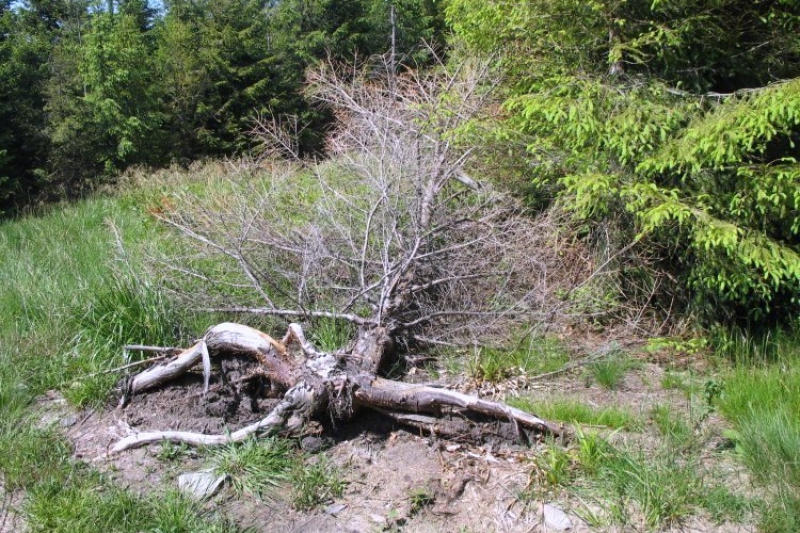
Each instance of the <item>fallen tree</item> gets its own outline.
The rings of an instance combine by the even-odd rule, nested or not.
[[[484,110],[492,85],[485,65],[466,63],[457,68],[376,78],[374,69],[342,71],[326,65],[310,75],[310,91],[337,114],[339,126],[329,137],[330,162],[285,165],[270,161],[271,174],[263,179],[231,177],[222,196],[178,198],[172,203],[186,207],[162,213],[159,217],[195,245],[186,256],[164,261],[171,276],[184,276],[181,295],[194,309],[293,321],[280,341],[250,327],[228,322],[212,327],[200,341],[171,360],[145,370],[127,382],[124,401],[170,381],[203,363],[207,390],[213,360],[244,354],[257,362],[253,376],[267,380],[283,398],[266,417],[226,436],[163,431],[133,434],[116,443],[113,452],[164,440],[204,446],[240,440],[257,433],[301,433],[314,416],[325,414],[336,420],[348,420],[364,408],[376,409],[401,423],[444,436],[476,440],[490,432],[525,443],[532,433],[560,435],[561,427],[512,407],[441,388],[385,379],[386,371],[403,355],[431,346],[477,346],[508,341],[511,334],[524,337],[535,325],[569,316],[564,289],[573,290],[588,278],[586,263],[565,244],[548,216],[531,217],[517,201],[468,175],[466,164],[473,149],[460,143],[458,133]],[[300,324],[323,320],[348,325],[353,339],[342,348],[320,349],[307,340]],[[275,122],[261,123],[257,130],[268,150],[293,154],[291,137]],[[552,271],[568,284],[552,284]]]

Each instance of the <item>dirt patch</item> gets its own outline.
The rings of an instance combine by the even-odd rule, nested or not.
[[[245,495],[237,495],[227,486],[206,505],[222,511],[241,526],[260,533],[367,532],[385,531],[426,532],[496,531],[501,532],[546,532],[538,507],[545,501],[524,502],[518,497],[528,484],[538,449],[498,443],[475,446],[439,440],[402,428],[374,412],[361,412],[350,424],[323,424],[324,435],[334,437],[324,454],[337,464],[346,482],[344,496],[311,512],[299,512],[293,508],[286,491],[264,501]],[[233,431],[263,417],[276,402],[264,378],[244,379],[253,374],[252,362],[234,358],[214,371],[208,396],[202,396],[202,374],[186,375],[168,386],[133,398],[127,407],[72,413],[57,395],[42,401],[42,416],[49,424],[59,424],[74,446],[74,456],[89,461],[103,455],[116,440],[132,431],[175,429],[211,433]],[[644,418],[653,405],[667,404],[682,412],[689,408],[681,390],[664,390],[659,384],[664,371],[657,365],[647,363],[628,374],[618,389],[610,392],[587,381],[581,371],[561,375],[548,382],[523,387],[498,385],[493,399],[502,399],[503,391],[547,399],[557,395],[599,406],[612,405],[626,406]],[[138,492],[175,487],[178,474],[207,466],[201,455],[191,452],[170,458],[161,445],[131,451],[93,463],[111,476],[118,484]],[[635,528],[591,527],[578,518],[590,505],[568,494],[559,494],[555,503],[570,514],[574,533],[640,531]],[[755,530],[751,525],[717,524],[699,515],[666,530],[702,533],[747,533]],[[622,438],[642,441],[643,450],[657,440],[649,429]],[[731,462],[731,483],[747,483],[740,467]]]

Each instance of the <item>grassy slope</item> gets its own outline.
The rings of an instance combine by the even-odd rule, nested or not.
[[[4,222],[0,227],[0,317],[0,443],[0,470],[5,490],[23,490],[27,494],[21,511],[31,531],[131,532],[146,531],[236,531],[235,527],[219,518],[206,516],[198,507],[174,492],[140,497],[112,487],[92,469],[70,459],[69,447],[53,429],[39,427],[30,406],[34,397],[49,389],[61,389],[77,404],[100,401],[114,379],[106,377],[86,378],[90,374],[119,363],[121,343],[145,339],[154,342],[175,343],[187,328],[185,318],[177,314],[146,279],[134,279],[135,259],[124,265],[116,246],[116,234],[134,251],[134,244],[159,240],[158,230],[131,196],[112,199],[97,199],[54,209],[42,216]]]

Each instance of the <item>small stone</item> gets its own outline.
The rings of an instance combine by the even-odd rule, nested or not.
[[[572,523],[567,514],[557,507],[547,504],[543,504],[543,515],[545,526],[549,529],[555,531],[568,531],[572,529]]]
[[[60,419],[60,425],[65,428],[70,427],[76,424],[78,420],[77,416],[67,416]]]
[[[181,474],[177,480],[179,489],[194,499],[200,501],[211,497],[217,492],[227,476],[215,476],[212,471],[201,471]]]
[[[317,453],[323,450],[329,446],[329,441],[323,438],[312,436],[307,436],[302,439],[300,444],[302,450],[308,453]]]
[[[324,512],[332,516],[336,516],[348,507],[344,504],[332,504],[324,507]]]

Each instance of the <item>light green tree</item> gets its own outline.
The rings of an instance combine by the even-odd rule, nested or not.
[[[688,290],[696,308],[712,319],[739,319],[754,322],[791,317],[800,306],[800,170],[797,144],[800,134],[800,4],[788,1],[767,2],[679,0],[674,2],[629,0],[508,2],[452,0],[448,14],[456,32],[473,51],[499,54],[499,66],[506,78],[504,106],[507,115],[499,134],[528,144],[524,163],[536,195],[557,198],[590,224],[613,220],[625,239],[639,238],[655,247],[659,259]]]

